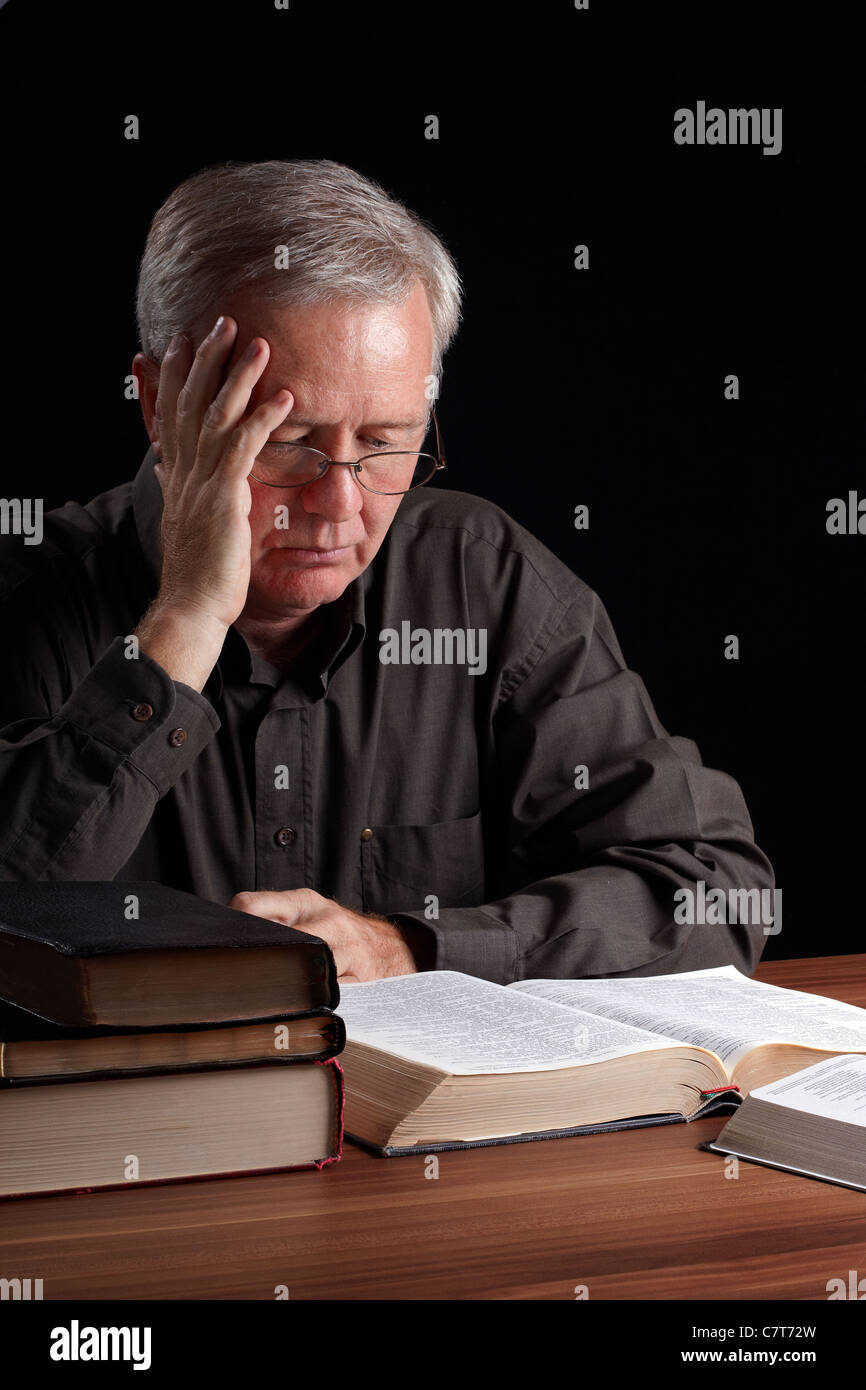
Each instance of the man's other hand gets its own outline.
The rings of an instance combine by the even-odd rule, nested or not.
[[[361,914],[345,907],[311,889],[304,888],[293,890],[240,892],[228,904],[232,908],[275,921],[323,939],[330,947],[335,958],[338,980],[342,983],[351,983],[413,973],[432,968],[432,946],[423,927],[398,925],[378,916]]]

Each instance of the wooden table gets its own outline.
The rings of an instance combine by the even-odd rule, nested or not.
[[[357,1299],[574,1300],[576,1285],[587,1285],[591,1299],[826,1299],[826,1280],[866,1269],[866,1194],[742,1162],[737,1180],[725,1178],[725,1159],[701,1150],[698,1144],[716,1136],[727,1115],[680,1125],[440,1154],[438,1180],[426,1179],[424,1156],[381,1159],[347,1143],[342,1161],[325,1170],[21,1200],[0,1204],[0,1273],[43,1278],[44,1299],[274,1299],[277,1285],[287,1285],[291,1300]],[[758,968],[757,978],[866,1005],[866,955],[772,962]]]

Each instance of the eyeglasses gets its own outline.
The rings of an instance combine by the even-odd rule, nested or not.
[[[436,439],[436,454],[407,451],[380,451],[351,462],[333,460],[320,450],[291,442],[269,441],[256,459],[249,477],[266,486],[278,488],[303,487],[324,477],[330,467],[339,466],[351,468],[358,483],[368,491],[386,495],[402,494],[424,485],[436,472],[446,468],[436,414],[434,409],[431,413]]]

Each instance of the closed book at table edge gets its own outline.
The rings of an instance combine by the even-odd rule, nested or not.
[[[313,1065],[329,1067],[336,1098],[333,1153],[321,1159],[304,1164],[256,1169],[246,1169],[166,1178],[136,1179],[134,1183],[126,1180],[94,1187],[76,1186],[19,1193],[0,1193],[0,1202],[58,1195],[90,1195],[98,1193],[134,1188],[171,1185],[239,1177],[250,1177],[298,1171],[320,1170],[341,1160],[344,1135],[343,1123],[345,1098],[344,1078],[341,1064],[334,1058],[323,1061],[313,1061]]]
[[[726,1157],[734,1156],[747,1162],[800,1176],[804,1176],[836,1186],[840,1185],[856,1191],[866,1192],[866,1185],[841,1178],[834,1177],[787,1163],[753,1156],[719,1145],[717,1141],[708,1141],[699,1146],[702,1150]]]
[[[72,959],[84,960],[104,956],[183,951],[280,949],[298,951],[315,963],[308,976],[309,987],[320,986],[323,995],[314,1011],[335,1008],[340,1001],[335,962],[327,942],[312,935],[153,881],[48,881],[0,882],[0,938],[15,938]],[[124,906],[130,894],[136,897],[138,915],[131,922],[124,917]],[[0,984],[0,998],[18,1006],[13,990]],[[32,1001],[25,1007],[38,1013],[38,1005]]]

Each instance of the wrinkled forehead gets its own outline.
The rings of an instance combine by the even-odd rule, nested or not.
[[[383,411],[397,418],[423,413],[432,364],[433,333],[427,298],[421,286],[402,304],[337,300],[317,305],[283,306],[249,295],[231,297],[222,311],[237,319],[238,334],[229,364],[230,368],[254,337],[264,337],[272,349],[268,365],[254,388],[253,405],[284,386],[295,394],[297,409],[322,414],[323,422],[338,417],[346,410]]]
[[[326,371],[335,377],[342,372],[358,376],[383,373],[407,377],[420,372],[425,377],[431,370],[433,347],[433,327],[426,293],[419,283],[403,304],[384,301],[360,302],[343,298],[318,304],[283,306],[251,292],[231,295],[219,312],[230,314],[238,321],[238,335],[232,354],[232,363],[255,335],[266,338],[271,347],[271,364],[284,370],[313,375]]]

